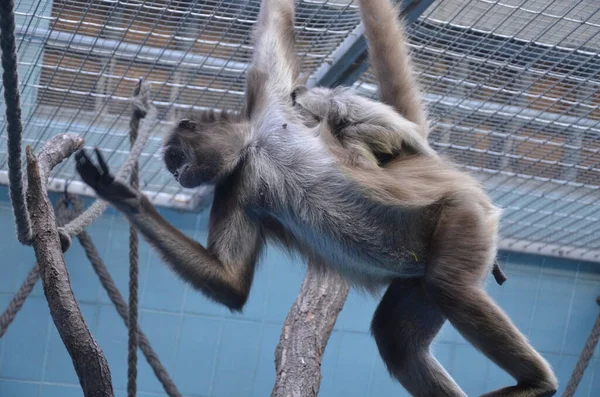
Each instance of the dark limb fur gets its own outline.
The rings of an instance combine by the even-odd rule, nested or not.
[[[99,166],[95,166],[85,152],[80,151],[76,154],[77,170],[83,180],[96,191],[99,196],[115,205],[142,234],[176,273],[202,291],[207,296],[225,305],[232,310],[241,310],[248,296],[253,276],[256,260],[262,246],[262,241],[257,225],[247,219],[236,204],[231,202],[218,202],[213,205],[209,228],[208,249],[184,234],[165,220],[155,209],[144,195],[131,189],[127,184],[117,181],[110,173],[99,151],[96,151]]]
[[[433,356],[430,351],[430,346],[446,320],[442,312],[432,300],[426,295],[422,278],[413,279],[396,279],[391,283],[377,309],[371,324],[371,329],[381,355],[391,375],[395,377],[413,396],[424,397],[442,396],[455,397],[466,397],[450,376]]]
[[[517,380],[517,385],[497,390],[485,395],[489,397],[500,397],[553,396],[557,388],[557,380],[551,368],[538,352],[533,349],[525,337],[483,289],[482,283],[488,269],[483,264],[490,260],[490,251],[484,247],[490,246],[493,234],[489,233],[489,226],[474,212],[462,204],[445,208],[446,215],[433,236],[431,250],[431,258],[424,281],[425,291],[457,330],[475,347]]]

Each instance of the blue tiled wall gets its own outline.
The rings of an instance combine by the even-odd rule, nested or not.
[[[185,396],[245,397],[270,395],[274,374],[273,356],[283,321],[298,291],[304,270],[275,249],[269,249],[257,276],[248,305],[243,315],[234,315],[205,299],[180,281],[159,261],[146,244],[142,243],[140,255],[141,268],[140,281],[141,325],[171,376]],[[564,388],[599,310],[594,300],[600,293],[600,265],[572,262],[525,255],[503,254],[504,269],[510,279],[502,288],[490,281],[487,289],[555,368]],[[0,344],[0,397],[73,397],[82,395],[70,360],[51,321],[39,283]],[[367,328],[376,304],[372,298],[353,293],[344,307],[325,353],[321,393],[323,397],[404,396],[408,395],[387,374]],[[87,323],[107,356],[118,396],[125,396],[127,335],[124,326],[101,287],[81,247],[75,242],[67,254],[67,262],[73,286]],[[445,326],[434,347],[436,355],[470,397],[511,383],[511,379],[471,347],[449,326]],[[34,259],[32,250],[15,242],[13,222],[5,188],[0,188],[0,311],[4,309],[31,267]],[[128,225],[121,217],[110,211],[88,229],[123,295],[127,297],[128,253]],[[206,215],[184,215],[165,209],[162,214],[188,234],[204,242],[206,238]],[[139,373],[139,397],[163,396],[161,387],[140,352]],[[600,396],[600,361],[596,353],[576,396]]]

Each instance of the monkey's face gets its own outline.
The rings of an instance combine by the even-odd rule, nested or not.
[[[203,166],[189,149],[182,144],[172,144],[165,148],[164,161],[167,168],[182,187],[189,188],[193,188],[205,184],[210,184],[214,178],[216,173],[214,169],[210,170]]]
[[[165,140],[164,145],[164,161],[167,168],[183,188],[192,188],[204,185],[215,184],[219,178],[225,175],[230,168],[231,159],[235,158],[234,147],[239,140],[225,128],[228,124],[199,124],[191,120],[182,120],[179,124]]]

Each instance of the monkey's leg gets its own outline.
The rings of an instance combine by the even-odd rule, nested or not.
[[[481,219],[475,214],[465,209],[460,212],[447,213],[436,232],[431,258],[425,278],[425,291],[433,298],[444,314],[454,326],[470,343],[517,380],[517,385],[505,388],[486,394],[487,397],[549,397],[556,393],[557,381],[552,369],[540,354],[530,345],[525,337],[482,288],[482,280],[490,269],[484,265],[489,259],[490,246],[489,232],[482,227]]]
[[[462,397],[466,396],[429,351],[430,344],[441,328],[445,321],[443,314],[425,294],[422,279],[397,279],[391,283],[377,309],[374,316],[371,327],[380,353],[389,371],[413,396],[422,397]]]
[[[468,341],[516,379],[518,383],[516,386],[505,388],[486,394],[487,397],[550,397],[556,393],[557,382],[550,368],[543,358],[531,347],[526,339],[512,323],[506,315],[481,288],[462,288],[434,287],[430,289],[444,312],[455,327]]]

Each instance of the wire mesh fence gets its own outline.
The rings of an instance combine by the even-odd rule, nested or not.
[[[36,148],[51,136],[66,131],[78,133],[85,137],[87,147],[98,146],[112,164],[120,164],[128,154],[128,122],[131,112],[129,98],[140,76],[152,84],[152,100],[157,112],[153,126],[155,136],[141,158],[141,185],[145,191],[170,195],[195,193],[181,188],[164,169],[160,156],[160,143],[167,126],[188,111],[206,109],[238,109],[243,98],[245,70],[252,54],[251,33],[261,2],[254,0],[181,0],[176,1],[106,0],[23,0],[17,3],[17,35],[25,137],[24,142]],[[308,73],[317,68],[360,21],[351,0],[302,0],[297,3],[296,25],[299,55],[303,58],[303,68]],[[72,160],[56,168],[53,177],[66,180],[77,179]],[[6,138],[3,133],[0,142],[0,170],[6,171]],[[5,119],[0,119],[0,130],[5,131]]]
[[[600,261],[600,108],[600,5],[594,0],[436,0],[409,29],[409,39],[433,123],[431,141],[437,151],[446,154],[480,178],[496,202],[506,210],[502,222],[503,247]],[[153,84],[152,100],[157,110],[153,139],[141,159],[141,185],[146,191],[171,197],[195,193],[179,187],[165,171],[160,158],[160,139],[168,125],[191,109],[238,109],[243,96],[245,71],[251,55],[251,31],[259,9],[259,0],[181,0],[177,1],[105,0],[21,0],[17,5],[17,34],[25,136],[25,142],[36,148],[54,134],[67,131],[84,135],[87,147],[98,146],[113,164],[121,164],[128,152],[129,97],[138,78],[143,77]],[[335,61],[333,54],[361,23],[353,0],[297,0],[297,35],[304,71],[310,73]],[[364,95],[377,96],[373,75],[368,71],[354,84]],[[6,151],[5,120],[0,118],[0,172],[6,172]],[[71,160],[58,167],[53,176],[69,181],[76,178]]]
[[[528,0],[449,0],[434,2],[415,24],[409,27],[410,43],[434,126],[431,141],[435,148],[478,176],[497,203],[505,209],[502,224],[503,245],[522,250],[579,257],[596,260],[600,251],[600,111],[600,4],[593,0],[570,1]],[[356,85],[367,95],[376,96],[374,76],[368,70]]]

